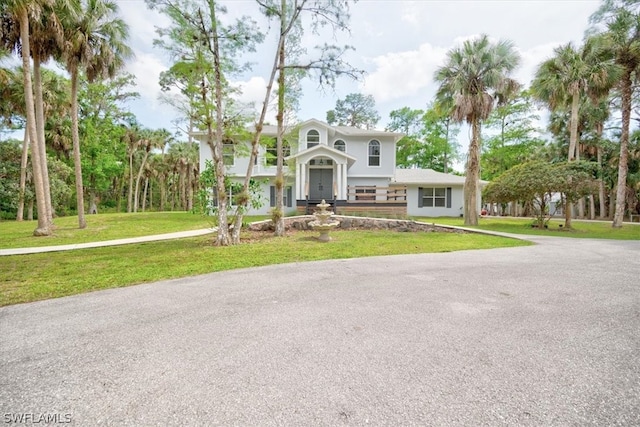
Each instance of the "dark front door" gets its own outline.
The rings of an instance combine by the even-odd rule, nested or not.
[[[333,200],[333,169],[309,169],[309,199],[318,199]]]

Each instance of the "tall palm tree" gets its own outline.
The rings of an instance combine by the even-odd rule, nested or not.
[[[84,208],[84,193],[83,188],[78,123],[78,81],[79,73],[84,69],[89,82],[106,77],[113,77],[132,53],[129,47],[124,43],[128,36],[128,28],[122,19],[118,18],[118,7],[116,3],[110,0],[85,0],[82,5],[81,11],[77,17],[69,16],[65,24],[63,56],[71,78],[71,109],[73,152],[75,172],[79,228],[85,228],[86,224]]]
[[[568,156],[568,162],[574,161],[578,155],[578,128],[580,120],[580,105],[582,100],[589,96],[595,99],[601,97],[611,89],[620,75],[620,70],[605,53],[600,42],[595,38],[588,38],[582,48],[575,48],[572,43],[557,47],[554,51],[554,56],[541,64],[536,72],[531,88],[533,97],[545,103],[552,112],[570,106],[570,130]],[[571,228],[571,209],[568,203],[565,209],[565,228]]]
[[[53,57],[59,57],[63,40],[63,30],[61,16],[74,16],[79,7],[79,0],[55,0],[53,4],[43,5],[42,11],[38,16],[34,16],[30,23],[31,55],[33,59],[33,70],[36,122],[38,144],[42,158],[46,158],[45,117],[43,94],[43,77],[40,65]],[[46,197],[48,219],[52,223],[54,214],[51,199],[49,178],[47,162],[44,162],[43,167],[45,173],[43,177]]]
[[[36,192],[36,199],[38,214],[38,224],[33,234],[37,236],[51,235],[52,231],[46,199],[47,195],[45,184],[49,180],[44,178],[47,170],[43,166],[46,162],[46,156],[42,157],[42,151],[38,143],[36,121],[36,116],[30,58],[31,47],[30,32],[30,19],[37,19],[42,12],[43,6],[50,6],[54,0],[5,0],[2,4],[0,11],[2,18],[2,33],[0,39],[6,48],[21,52],[26,111],[26,138],[30,141],[32,152],[33,179]],[[19,33],[19,39],[12,37]]]
[[[618,167],[618,176],[615,208],[612,227],[617,228],[621,227],[625,212],[627,184],[629,140],[629,134],[632,103],[633,83],[640,68],[640,12],[622,7],[615,7],[605,13],[598,14],[597,18],[606,24],[605,31],[597,36],[598,41],[604,45],[615,62],[622,70],[617,86],[621,94],[621,106],[622,126],[620,140],[620,153]]]
[[[447,53],[446,64],[437,70],[434,77],[440,84],[438,91],[438,98],[453,97],[454,107],[451,115],[452,119],[458,122],[466,121],[471,127],[472,133],[466,167],[466,174],[464,190],[464,217],[465,225],[478,225],[478,207],[481,122],[487,119],[494,106],[494,92],[502,93],[504,88],[512,85],[514,81],[507,76],[518,66],[520,58],[514,47],[512,42],[501,40],[494,44],[489,39],[487,35],[482,35],[477,39],[465,41],[461,47],[454,48]]]

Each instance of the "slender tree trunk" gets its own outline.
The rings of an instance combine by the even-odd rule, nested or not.
[[[132,150],[129,155],[129,175],[128,196],[127,213],[131,213],[132,212],[133,204],[133,179],[134,181],[133,174],[133,154],[134,156],[133,149]]]
[[[279,45],[278,60],[278,97],[277,126],[276,149],[277,158],[276,161],[276,176],[275,180],[276,200],[275,206],[272,213],[272,217],[274,224],[274,232],[275,236],[285,236],[284,215],[284,191],[283,150],[284,120],[285,98],[285,41]],[[286,23],[286,0],[281,0],[280,32],[281,34],[285,31]]]
[[[278,67],[279,57],[280,56],[276,55],[272,68],[261,110],[260,116],[255,126],[255,132],[253,136],[251,149],[248,166],[243,185],[243,193],[249,194],[249,187],[253,172],[254,163],[258,155],[259,144],[265,118],[267,113],[273,85]],[[243,218],[242,212],[248,205],[248,200],[244,201],[238,204],[236,211],[235,222],[232,238],[234,242],[239,242],[240,230]],[[281,34],[279,38],[278,47],[278,53],[281,45],[284,45],[285,35]]]
[[[28,133],[26,129],[25,130],[22,149],[21,164],[20,173],[19,194],[17,210],[17,221],[23,221],[24,219],[25,191],[26,193],[26,181],[28,158],[28,152],[29,142]]]
[[[145,179],[143,188],[142,201],[142,207],[141,205],[142,212],[145,212],[146,206],[147,193],[149,182],[149,180],[146,176]]]
[[[164,175],[160,175],[159,179],[160,193],[160,211],[164,211],[165,210],[166,198],[166,182]]]
[[[139,205],[140,187],[140,183],[144,169],[149,153],[150,148],[151,147],[147,146],[136,178],[134,195],[134,199],[133,212],[136,213]]]
[[[84,204],[84,193],[82,171],[79,136],[78,113],[78,73],[77,69],[71,70],[71,108],[72,130],[72,139],[73,149],[74,167],[76,187],[77,205],[79,230],[86,228],[86,224]]]
[[[628,151],[629,133],[631,106],[632,89],[631,72],[626,69],[622,81],[621,101],[622,119],[622,127],[620,141],[620,151],[618,173],[617,191],[615,209],[612,225],[613,228],[621,228],[623,222],[625,210],[628,164]]]
[[[34,200],[32,199],[30,199],[28,205],[27,213],[27,217],[28,221],[33,221],[34,219]]]
[[[479,177],[480,127],[480,123],[478,119],[474,118],[471,123],[472,129],[472,135],[470,143],[466,170],[466,174],[464,188],[464,225],[473,226],[478,224],[478,211],[477,204]]]
[[[46,194],[44,188],[42,165],[44,160],[42,159],[37,140],[36,119],[35,114],[30,62],[29,28],[28,15],[26,10],[22,10],[19,15],[20,29],[20,33],[22,44],[22,58],[26,112],[28,138],[31,144],[32,152],[33,182],[35,186],[36,200],[38,212],[38,224],[33,233],[36,236],[46,236],[51,234],[51,228],[47,217]]]
[[[226,194],[225,181],[225,171],[223,147],[223,103],[221,63],[215,4],[214,0],[209,0],[210,11],[213,34],[214,82],[216,116],[215,137],[215,141],[213,145],[213,156],[215,164],[217,197],[218,197],[218,228],[215,244],[221,246],[226,246],[240,242],[238,233],[238,242],[234,241],[229,231],[227,212],[227,206],[228,202]]]
[[[181,206],[181,210],[187,210],[187,191],[186,186],[187,176],[186,178],[187,173],[187,169],[186,165],[181,165],[180,168],[179,180],[180,196]]]
[[[606,213],[605,188],[604,184],[603,175],[602,158],[603,156],[602,147],[598,145],[597,150],[597,157],[598,173],[599,177],[598,182],[598,189],[599,207],[600,209],[599,214],[599,218],[603,219],[607,216]],[[603,131],[599,130],[599,140]],[[598,129],[602,129],[601,125]]]
[[[596,219],[595,218],[595,199],[593,194],[590,194],[589,197],[589,218],[592,220]]]
[[[576,151],[578,135],[579,108],[579,103],[580,99],[578,91],[572,97],[571,113],[570,126],[570,141],[568,155],[568,161],[570,162],[575,160],[576,156]]]
[[[44,105],[42,89],[41,73],[40,60],[37,55],[34,55],[33,63],[34,67],[34,86],[36,122],[37,142],[40,152],[40,157],[42,160],[42,176],[45,195],[46,213],[46,218],[53,229],[53,209],[51,197],[46,148],[45,135]]]
[[[193,177],[194,171],[194,166],[191,162],[188,165],[188,172],[187,179],[188,177],[187,188],[187,211],[192,211],[193,207],[193,199],[194,193],[193,189],[194,175]]]

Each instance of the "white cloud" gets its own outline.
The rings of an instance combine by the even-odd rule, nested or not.
[[[135,60],[127,64],[126,70],[136,77],[136,89],[140,94],[142,99],[149,103],[149,108],[153,108],[157,104],[158,96],[161,92],[159,81],[160,73],[167,70],[169,68],[160,61],[158,57],[150,53],[136,52]]]
[[[384,102],[413,95],[417,92],[423,90],[433,83],[433,75],[438,66],[442,64],[447,49],[432,46],[428,43],[424,43],[416,50],[390,53],[373,58],[372,61],[375,65],[375,70],[366,77],[362,88],[365,93],[373,95],[378,102]]]

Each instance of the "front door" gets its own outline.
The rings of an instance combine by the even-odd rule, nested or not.
[[[333,169],[309,169],[309,198],[318,200],[322,199],[329,200],[333,199]]]

